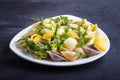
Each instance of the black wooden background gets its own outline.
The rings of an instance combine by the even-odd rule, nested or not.
[[[120,80],[120,0],[0,0],[0,80]],[[98,26],[106,32],[110,39],[111,45],[111,47],[109,51],[105,56],[98,60],[88,64],[78,66],[70,67],[51,67],[33,63],[25,60],[19,57],[12,52],[9,48],[9,43],[11,39],[12,39],[14,35],[26,27],[34,23],[34,22],[29,18],[38,16],[39,17],[49,17],[58,15],[62,15],[63,14],[69,14],[84,18],[86,18],[90,21],[98,24]]]

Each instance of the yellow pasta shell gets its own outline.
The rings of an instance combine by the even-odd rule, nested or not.
[[[30,41],[37,42],[40,40],[41,36],[39,34],[35,34],[31,36]]]

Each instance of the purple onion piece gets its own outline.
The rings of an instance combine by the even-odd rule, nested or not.
[[[83,49],[84,49],[86,53],[90,54],[91,56],[96,55],[100,53],[98,49],[95,47],[91,45],[87,46],[84,46]]]
[[[60,61],[67,60],[65,58],[60,55],[61,54],[55,51],[47,51],[47,52],[51,58],[52,60],[56,61]]]

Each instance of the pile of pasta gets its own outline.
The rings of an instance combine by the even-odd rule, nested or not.
[[[37,18],[38,22],[34,25],[33,26],[30,31],[25,34],[19,41],[18,39],[18,47],[22,48],[23,51],[27,52],[27,54],[32,53],[35,55],[35,58],[47,60],[58,61],[73,61],[78,59],[87,58],[91,56],[93,56],[101,53],[102,52],[106,51],[106,45],[107,39],[105,38],[100,37],[100,32],[98,27],[97,24],[93,24],[88,22],[87,19],[83,19],[77,20],[74,19],[72,20],[65,16],[61,16],[59,17],[53,18],[49,18],[41,19]]]

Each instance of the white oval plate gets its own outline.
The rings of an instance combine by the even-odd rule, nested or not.
[[[106,42],[107,50],[104,52],[99,54],[88,58],[75,60],[76,61],[66,62],[58,62],[43,60],[39,60],[34,58],[30,55],[25,55],[27,54],[23,53],[23,51],[17,47],[16,42],[21,38],[23,38],[21,37],[33,27],[31,26],[38,24],[36,23],[34,24],[30,26],[29,26],[23,30],[21,31],[17,34],[15,36],[11,41],[9,45],[11,50],[14,52],[15,52],[15,54],[27,60],[35,63],[47,65],[54,66],[69,66],[80,65],[95,61],[96,60],[100,58],[105,55],[108,51],[110,47],[110,42],[106,34],[100,29],[99,28],[100,34],[100,36],[105,37],[108,39],[107,44]],[[81,20],[81,18],[71,15],[59,15],[62,16],[66,16],[70,19],[74,19]],[[59,16],[54,16],[57,17]]]

